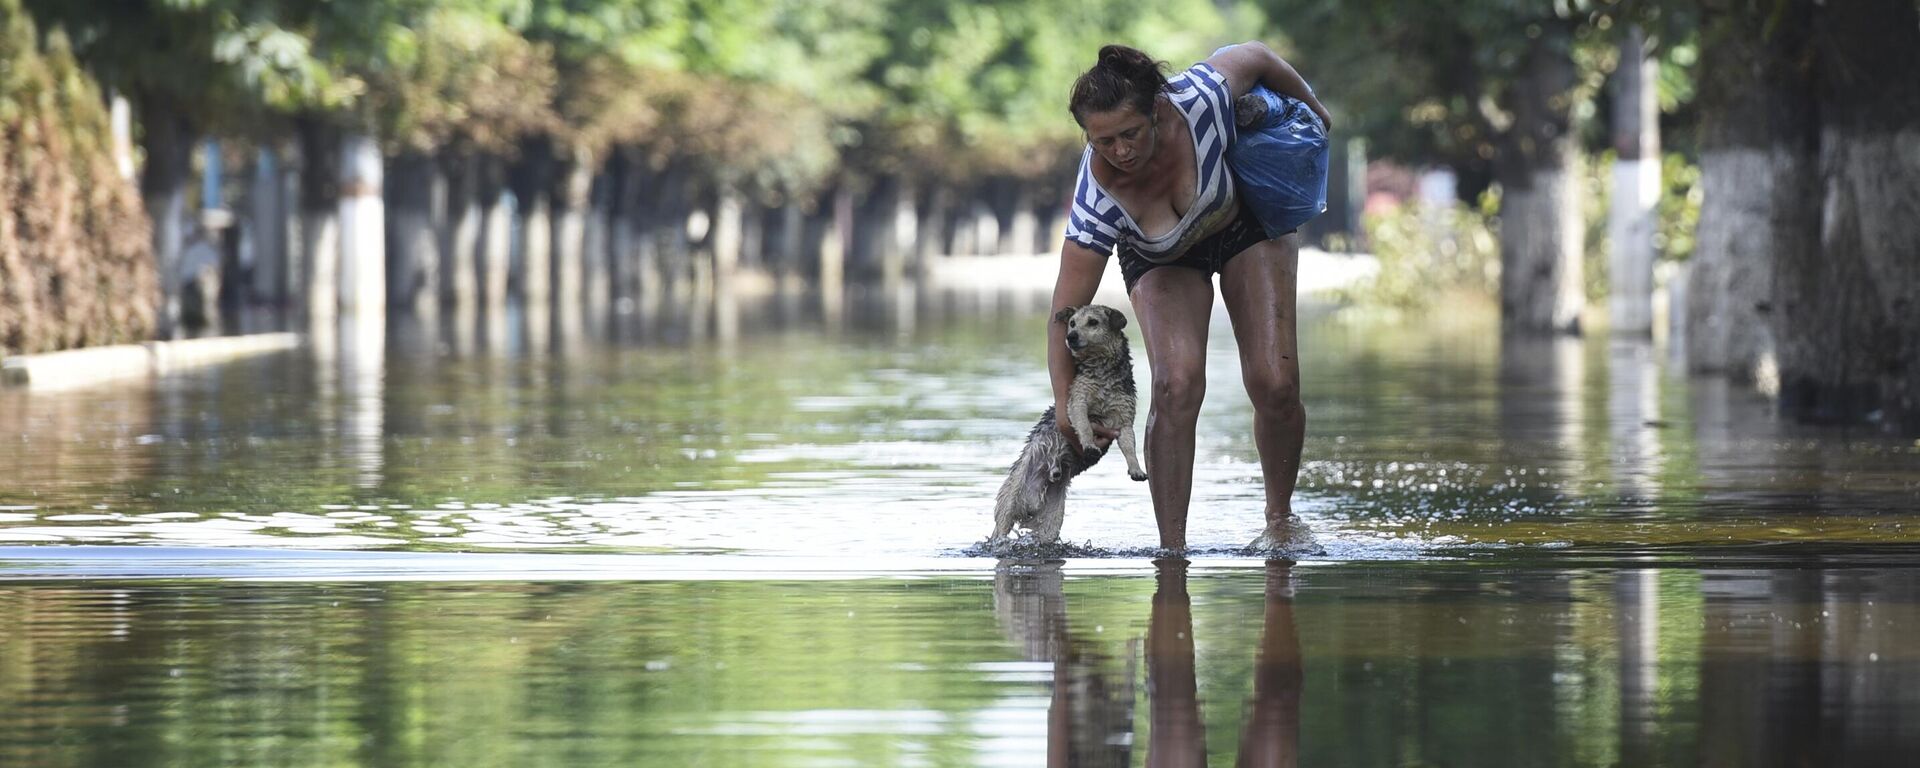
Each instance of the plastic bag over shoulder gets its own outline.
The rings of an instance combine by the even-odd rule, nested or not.
[[[1327,209],[1326,191],[1329,157],[1328,137],[1324,125],[1305,103],[1256,84],[1248,93],[1264,102],[1265,110],[1258,120],[1239,129],[1237,141],[1227,150],[1226,160],[1235,178],[1242,203],[1250,208],[1271,239],[1292,231]]]

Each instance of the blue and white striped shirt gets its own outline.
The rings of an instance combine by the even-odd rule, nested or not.
[[[1168,98],[1187,120],[1193,142],[1198,176],[1195,199],[1178,224],[1158,237],[1147,238],[1130,215],[1102,188],[1092,173],[1093,150],[1090,144],[1083,153],[1065,234],[1067,239],[1107,256],[1120,244],[1131,248],[1150,261],[1165,263],[1179,258],[1191,245],[1220,228],[1234,209],[1234,182],[1225,160],[1226,149],[1238,138],[1225,76],[1203,62],[1169,79]]]

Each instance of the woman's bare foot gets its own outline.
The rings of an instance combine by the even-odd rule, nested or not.
[[[1285,556],[1289,558],[1303,556],[1322,556],[1327,553],[1314,536],[1307,524],[1296,516],[1289,515],[1276,523],[1269,523],[1265,530],[1245,548],[1252,554]]]

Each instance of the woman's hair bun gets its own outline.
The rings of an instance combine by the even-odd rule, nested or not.
[[[1145,114],[1151,114],[1154,97],[1168,86],[1165,75],[1166,63],[1154,59],[1141,50],[1124,45],[1110,44],[1100,48],[1095,65],[1076,80],[1069,106],[1071,113],[1084,127],[1084,116],[1090,112],[1105,111],[1122,105]]]
[[[1143,50],[1129,46],[1100,46],[1100,60],[1095,64],[1136,84],[1150,78],[1165,84],[1164,61],[1156,61]]]

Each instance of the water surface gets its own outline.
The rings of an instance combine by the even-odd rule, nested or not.
[[[1484,312],[1392,323],[1313,309],[1301,329],[1309,434],[1297,505],[1328,555],[1285,568],[1236,555],[1258,527],[1262,496],[1230,327],[1216,321],[1199,442],[1190,568],[1144,559],[1155,533],[1144,487],[1107,461],[1076,483],[1063,535],[1106,557],[1000,562],[966,554],[988,529],[992,493],[1047,398],[1038,297],[929,293],[827,313],[801,300],[662,309],[579,329],[529,324],[520,316],[441,319],[318,340],[312,348],[130,386],[67,393],[0,392],[0,709],[0,765],[921,765],[1154,764],[1174,758],[1311,765],[1900,765],[1920,744],[1920,445],[1871,432],[1781,425],[1756,395],[1671,374],[1652,344],[1608,339],[1504,340]]]

